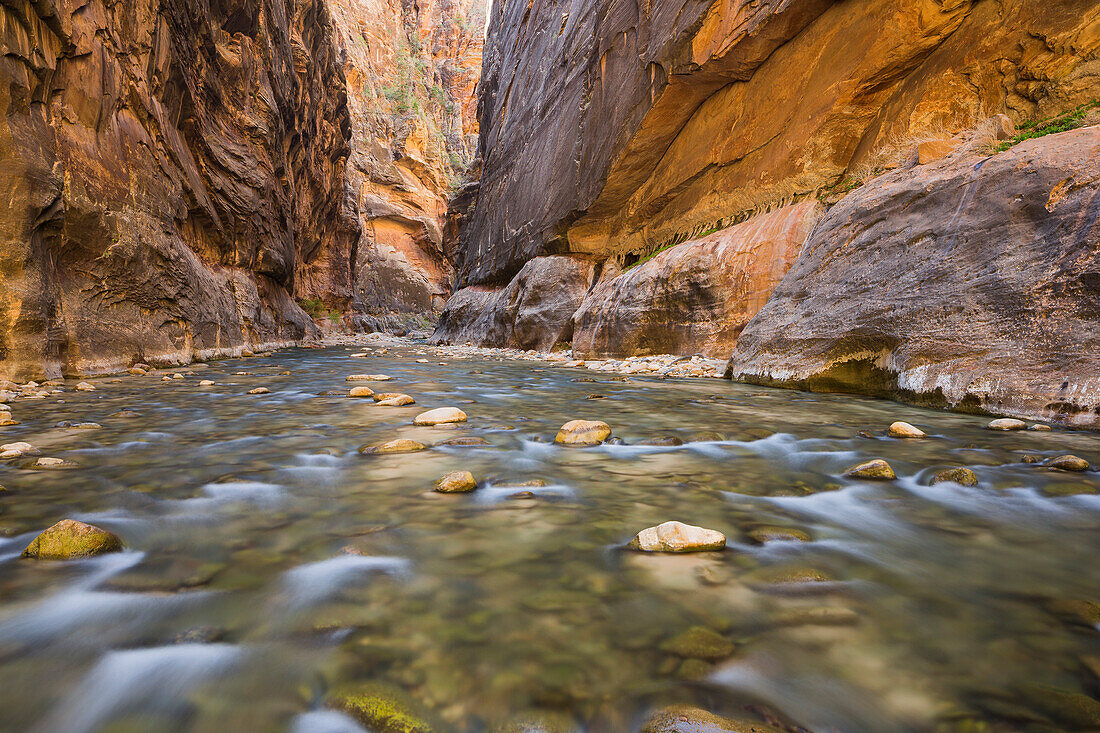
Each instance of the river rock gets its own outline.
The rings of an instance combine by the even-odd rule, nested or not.
[[[96,391],[96,387],[90,383],[85,381],[81,381],[75,386],[75,390],[87,392]]]
[[[16,442],[12,443],[0,445],[0,458],[7,459],[25,456],[36,456],[40,455],[40,451],[31,444],[26,442]]]
[[[389,392],[382,393],[375,393],[372,395],[374,402],[380,402],[384,400],[389,399],[400,396],[403,393]]]
[[[450,407],[443,407],[427,411],[416,416],[413,421],[415,425],[428,426],[465,422],[468,416],[461,409]]]
[[[891,424],[888,429],[887,433],[890,437],[904,439],[915,439],[928,437],[926,433],[907,422],[898,421]]]
[[[350,398],[358,398],[373,397],[375,394],[374,390],[366,386],[356,386],[347,392],[347,396]]]
[[[573,420],[565,424],[559,429],[554,442],[561,445],[589,446],[602,444],[611,434],[611,427],[606,423],[601,421],[579,420]]]
[[[988,429],[996,431],[1015,431],[1027,429],[1027,424],[1021,420],[1010,418],[1002,418],[991,421],[987,426]]]
[[[359,453],[364,454],[391,454],[417,452],[428,449],[425,445],[416,441],[408,439],[398,439],[376,445],[364,446],[359,449]]]
[[[442,493],[465,493],[473,491],[477,488],[477,481],[471,472],[467,471],[455,471],[445,475],[436,482],[435,491]]]
[[[892,468],[885,460],[879,459],[875,459],[862,463],[858,464],[846,470],[844,475],[849,478],[865,480],[881,480],[886,481],[893,480],[897,478]]]
[[[53,457],[41,457],[24,467],[34,470],[59,470],[77,468],[79,464],[69,461]]]
[[[771,526],[762,526],[754,528],[747,532],[748,537],[757,543],[762,545],[774,541],[793,541],[806,542],[811,541],[811,536],[806,532],[799,529]]]
[[[680,657],[712,661],[717,661],[731,656],[735,650],[735,645],[723,636],[705,626],[694,626],[661,644],[660,650]]]
[[[931,485],[948,482],[970,487],[977,486],[979,482],[977,476],[973,470],[963,467],[942,470],[935,475],[930,482]]]
[[[201,380],[197,385],[201,387],[206,387],[215,386],[215,381],[211,380]]]
[[[248,391],[248,394],[253,395],[259,395],[266,394],[270,393],[270,389],[263,387],[258,387]]]
[[[701,552],[723,550],[726,544],[726,536],[720,532],[675,521],[670,521],[642,530],[628,545],[628,549],[649,552],[678,553]]]
[[[1090,465],[1088,461],[1077,456],[1071,455],[1063,455],[1054,458],[1047,462],[1047,466],[1054,469],[1071,472],[1082,472],[1090,470]]]
[[[1048,432],[1052,431],[1051,426],[1044,424],[1036,423],[1029,426],[1027,430],[1038,432]]]
[[[689,705],[676,705],[659,710],[646,720],[639,733],[781,733],[781,729],[759,723],[729,719]]]
[[[39,534],[22,553],[23,557],[30,558],[59,560],[70,559],[116,552],[122,550],[121,540],[114,534],[106,530],[71,519],[64,519]]]
[[[352,683],[336,688],[325,698],[328,705],[347,714],[369,730],[378,733],[433,733],[433,728],[414,701],[401,690],[377,683]]]
[[[406,394],[395,394],[377,402],[378,406],[397,407],[406,406],[415,404],[415,400],[410,396]]]
[[[492,445],[489,441],[483,438],[477,437],[462,437],[460,438],[455,438],[444,441],[439,444],[445,446],[464,447],[483,446]]]
[[[388,381],[392,379],[390,376],[381,374],[357,374],[353,375],[346,376],[346,381]]]
[[[0,411],[0,427],[14,426],[20,424],[19,422],[12,417],[10,411]]]

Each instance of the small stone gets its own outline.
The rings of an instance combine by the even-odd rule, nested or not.
[[[185,378],[183,374],[181,373],[175,373],[171,375],[171,378],[175,380],[181,380]]]
[[[682,633],[662,643],[660,650],[680,657],[712,661],[720,660],[731,656],[735,650],[734,644],[713,630],[702,626],[694,626]]]
[[[769,725],[753,722],[729,719],[689,705],[676,705],[658,710],[644,724],[638,733],[779,733],[780,729]]]
[[[354,375],[350,375],[346,377],[346,381],[388,381],[392,379],[390,376],[381,374],[358,374]]]
[[[134,366],[128,371],[132,375],[140,376],[147,374],[147,370]]]
[[[641,441],[638,445],[646,446],[665,447],[676,447],[684,445],[684,441],[678,437],[672,436],[665,436],[667,437],[652,438]]]
[[[726,536],[720,532],[675,521],[669,521],[657,526],[644,529],[629,543],[628,549],[650,552],[684,553],[722,550],[726,544]]]
[[[75,390],[80,391],[88,392],[95,391],[96,387],[88,382],[82,381],[76,385]]]
[[[459,447],[480,446],[491,445],[489,441],[479,437],[463,437],[461,438],[456,438],[443,441],[440,445]]]
[[[467,415],[461,409],[450,407],[443,407],[434,409],[417,415],[414,421],[414,425],[427,426],[464,422],[467,420]]]
[[[201,380],[198,384],[198,386],[203,387],[215,386],[215,381],[211,380]]]
[[[1071,472],[1082,472],[1090,470],[1090,465],[1088,461],[1077,456],[1071,455],[1064,455],[1051,459],[1046,465],[1052,469]]]
[[[357,386],[348,391],[347,396],[350,398],[362,398],[375,396],[375,392],[370,387],[364,386]]]
[[[762,545],[768,542],[779,541],[795,541],[806,542],[811,541],[811,536],[806,532],[798,529],[770,526],[763,526],[752,529],[747,533],[750,539],[757,543]]]
[[[27,467],[31,469],[51,470],[77,468],[78,464],[74,462],[66,461],[62,459],[51,457],[41,457]]]
[[[411,405],[415,404],[415,400],[410,396],[406,394],[395,394],[394,396],[378,401],[378,406],[398,407]]]
[[[998,431],[1012,431],[1023,430],[1027,428],[1027,424],[1023,421],[1016,419],[1006,418],[992,420],[987,426],[988,429]]]
[[[258,395],[271,393],[269,389],[265,387],[259,387],[248,391],[248,394],[253,395]]]
[[[904,439],[915,439],[928,437],[926,433],[907,422],[897,421],[890,425],[887,432],[890,437]]]
[[[456,471],[447,474],[437,481],[435,487],[436,491],[442,493],[464,493],[472,491],[477,488],[477,481],[471,472],[467,471]]]
[[[977,486],[979,482],[977,476],[973,470],[963,467],[959,467],[942,471],[936,474],[929,484],[934,485],[941,483],[953,483],[970,487]]]
[[[853,466],[844,473],[845,477],[866,480],[892,480],[896,479],[896,475],[892,468],[885,460],[879,458]]]
[[[14,420],[11,416],[9,412],[0,412],[0,427],[14,426],[20,424],[19,421]]]
[[[424,364],[429,363],[429,360],[427,359],[417,359],[416,362],[419,363]]]
[[[122,547],[121,541],[115,534],[97,527],[70,519],[65,519],[55,524],[38,535],[22,553],[23,557],[30,558],[60,560],[91,556],[120,551]]]
[[[573,420],[563,425],[557,434],[554,442],[561,445],[571,445],[588,446],[602,444],[611,434],[611,427],[606,423],[601,421]]]
[[[1048,432],[1052,430],[1051,426],[1043,424],[1038,423],[1030,425],[1028,430],[1032,431],[1043,432]]]
[[[404,439],[399,439],[372,446],[364,446],[359,449],[360,454],[372,454],[379,455],[415,452],[427,449],[428,447],[414,440]]]

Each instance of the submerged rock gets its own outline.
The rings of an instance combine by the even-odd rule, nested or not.
[[[677,705],[658,710],[644,723],[639,733],[781,733],[780,729],[759,723],[729,719],[689,705]]]
[[[644,529],[628,544],[628,549],[649,552],[681,553],[723,550],[726,544],[726,536],[720,532],[675,521],[669,521],[657,526]]]
[[[672,436],[664,436],[666,437],[652,438],[641,441],[638,445],[660,447],[676,447],[684,445],[684,441],[678,437]]]
[[[774,541],[795,541],[806,542],[811,541],[811,536],[807,532],[797,529],[772,526],[763,526],[752,529],[747,533],[750,539],[759,544],[763,544]]]
[[[979,482],[977,476],[973,470],[963,467],[948,469],[935,474],[930,483],[932,485],[948,482],[970,487],[977,486]]]
[[[477,488],[477,481],[471,472],[467,471],[455,471],[445,475],[436,482],[435,491],[442,493],[465,493],[473,491]]]
[[[1077,456],[1071,455],[1063,455],[1052,459],[1046,464],[1053,469],[1071,472],[1082,472],[1090,470],[1090,465],[1088,461]]]
[[[927,437],[926,433],[918,428],[907,422],[898,421],[891,424],[888,429],[887,433],[890,437],[908,439],[914,439]]]
[[[661,644],[660,650],[680,657],[711,661],[716,661],[731,656],[735,650],[735,645],[727,639],[713,630],[703,626],[694,626]]]
[[[79,464],[61,459],[52,457],[42,457],[24,467],[33,470],[59,470],[77,468]]]
[[[328,705],[347,714],[376,733],[432,733],[433,728],[414,703],[400,690],[375,683],[364,683],[343,686],[331,692],[326,699]]]
[[[897,477],[891,466],[885,460],[879,459],[875,459],[862,463],[858,464],[846,470],[844,475],[849,478],[865,480],[895,480]]]
[[[491,445],[491,443],[484,438],[476,437],[464,437],[460,438],[455,438],[444,441],[439,445],[461,447],[482,446]]]
[[[987,424],[987,428],[996,431],[1015,431],[1027,429],[1027,424],[1021,420],[1010,418],[996,419]]]
[[[28,558],[60,560],[91,556],[120,551],[122,547],[121,540],[114,534],[106,530],[71,519],[64,519],[47,529],[37,536],[23,552],[22,556]]]
[[[425,445],[416,441],[408,439],[399,439],[375,445],[363,446],[359,448],[359,453],[364,454],[386,454],[405,453],[421,451],[428,449]]]
[[[494,733],[577,733],[580,729],[572,717],[564,713],[547,711],[541,712],[523,713],[513,718],[504,724],[494,729]]]
[[[373,397],[375,394],[374,390],[369,387],[363,386],[357,386],[348,391],[347,396],[350,398],[358,398]]]
[[[611,429],[609,425],[601,421],[573,420],[563,425],[557,434],[554,442],[561,445],[578,445],[585,446],[602,444],[611,434]]]
[[[426,426],[430,426],[463,422],[467,421],[467,415],[461,409],[450,407],[443,407],[427,411],[416,416],[414,420],[414,425]]]

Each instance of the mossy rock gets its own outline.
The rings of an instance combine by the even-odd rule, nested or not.
[[[734,644],[716,632],[706,627],[700,626],[694,626],[661,644],[662,651],[684,658],[715,661],[731,656],[735,650]]]
[[[978,478],[974,471],[968,468],[962,467],[958,467],[939,472],[933,478],[930,483],[934,485],[947,482],[954,483],[964,486],[971,487],[978,485]]]
[[[812,539],[809,533],[799,529],[773,526],[760,526],[749,530],[747,534],[750,539],[757,543],[762,545],[774,541],[793,541],[808,542]]]
[[[1042,487],[1041,490],[1044,495],[1052,497],[1058,497],[1082,495],[1094,495],[1098,493],[1097,487],[1088,483],[1053,483]]]
[[[891,466],[883,459],[875,459],[851,467],[844,473],[845,477],[849,478],[862,480],[891,481],[897,478],[895,473]]]
[[[86,557],[121,551],[124,547],[118,536],[106,530],[70,519],[64,519],[52,526],[37,536],[23,552],[21,556],[29,558],[61,560]]]
[[[368,682],[345,685],[330,692],[326,699],[328,706],[342,711],[377,733],[432,733],[433,728],[416,706],[402,690],[379,683]]]
[[[780,733],[780,729],[760,723],[729,719],[689,705],[676,705],[658,710],[643,725],[639,733]]]

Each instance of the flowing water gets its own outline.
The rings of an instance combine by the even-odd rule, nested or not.
[[[721,381],[627,378],[488,357],[462,358],[407,343],[363,360],[344,347],[290,350],[264,358],[217,362],[170,383],[151,376],[99,382],[99,391],[14,405],[22,424],[2,434],[80,464],[74,471],[27,471],[9,463],[0,471],[0,696],[0,731],[290,731],[312,733],[358,730],[350,719],[325,707],[329,691],[362,685],[408,696],[441,731],[491,731],[517,715],[535,710],[567,717],[579,731],[635,731],[649,711],[674,702],[815,731],[987,731],[1096,729],[1100,641],[1093,607],[1071,601],[1100,601],[1098,474],[1057,473],[1025,460],[1071,453],[1100,462],[1100,437],[1086,433],[996,433],[984,429],[987,418],[920,410],[884,401],[759,388]],[[112,529],[124,539],[126,552],[75,562],[31,561],[17,556],[38,531],[67,516]],[[644,555],[620,549],[639,529],[672,519],[720,530],[731,539],[726,552],[679,556]],[[416,407],[390,408],[320,392],[347,389],[346,374],[389,373],[394,381],[370,385],[414,395]],[[573,418],[604,419],[627,444],[569,450],[550,443],[559,425]],[[849,465],[875,456],[889,459],[900,479],[886,483],[854,482],[840,476]],[[471,419],[451,429],[412,427],[413,415],[437,406],[460,406]],[[470,469],[485,485],[468,495],[436,495],[433,480],[455,469]],[[435,446],[421,453],[364,457],[357,447],[401,436]],[[975,469],[981,486],[928,485],[934,472],[962,464]],[[814,540],[752,543],[748,533],[762,525],[800,529]],[[882,430],[896,418],[916,423],[932,435],[924,441],[889,440]],[[701,653],[684,649],[676,637],[697,626],[723,638]],[[99,431],[54,427],[64,420],[101,422]],[[440,446],[455,437],[481,437],[488,446]],[[683,446],[640,446],[642,440],[673,436]],[[262,384],[271,394],[246,395]]]

